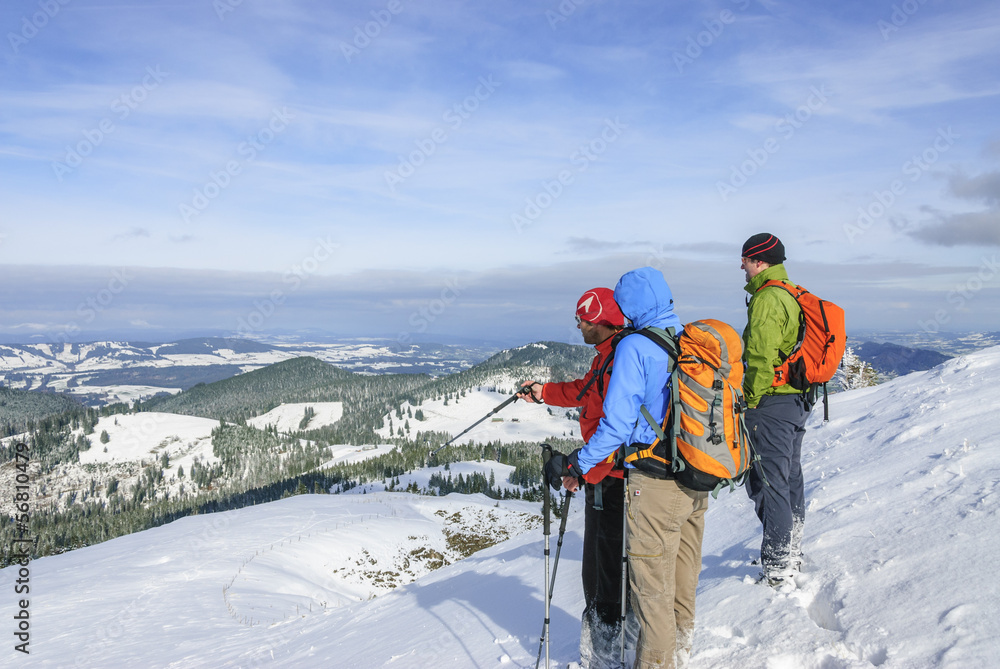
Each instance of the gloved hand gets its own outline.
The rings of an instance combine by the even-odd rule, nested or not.
[[[516,392],[527,401],[537,404],[544,404],[542,397],[542,393],[544,384],[532,380],[522,382],[520,389]]]
[[[568,455],[557,452],[553,452],[551,457],[545,465],[544,470],[544,474],[547,481],[552,488],[556,490],[563,486],[563,477],[569,476],[579,478],[582,476],[578,462],[578,458],[579,448]]]

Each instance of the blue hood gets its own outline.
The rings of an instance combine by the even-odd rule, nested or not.
[[[621,277],[614,291],[614,297],[624,315],[632,322],[632,326],[637,329],[653,326],[665,329],[674,327],[676,332],[680,332],[681,328],[680,320],[673,311],[672,293],[661,272],[653,267],[644,267],[626,273]]]

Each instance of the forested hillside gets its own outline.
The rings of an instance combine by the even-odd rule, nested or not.
[[[464,371],[437,379],[413,389],[401,397],[415,406],[424,400],[449,393],[453,394],[473,387],[508,385],[504,390],[514,392],[513,382],[534,377],[543,381],[565,381],[582,377],[587,371],[595,354],[591,347],[554,342],[540,342],[502,351],[492,356],[485,361]]]
[[[300,357],[214,383],[196,386],[178,395],[154,398],[140,405],[140,410],[165,412],[199,416],[240,423],[285,403],[321,402],[339,401],[344,403],[344,414],[340,421],[323,432],[323,439],[329,442],[356,444],[370,443],[376,439],[374,432],[383,414],[395,405],[397,397],[429,382],[430,376],[414,374],[362,375],[343,370],[314,358]]]
[[[28,430],[31,423],[72,410],[82,408],[78,401],[68,396],[50,393],[23,391],[0,386],[0,436],[6,436],[23,433]]]
[[[456,444],[434,454],[452,435],[444,432],[416,431],[388,439],[393,447],[374,456],[336,464],[332,459],[334,446],[342,452],[346,445],[386,444],[375,433],[385,415],[415,398],[457,394],[478,386],[512,384],[521,378],[568,379],[585,372],[594,353],[587,347],[544,342],[503,352],[466,371],[437,379],[415,374],[360,375],[343,370],[311,357],[296,358],[180,393],[132,405],[118,404],[97,409],[78,407],[23,424],[32,460],[31,473],[38,493],[31,517],[31,533],[39,539],[35,556],[61,552],[166,523],[182,516],[260,503],[295,494],[346,491],[361,485],[395,490],[400,476],[416,470],[466,460],[492,460],[515,468],[507,481],[495,481],[480,475],[465,477],[441,471],[424,488],[408,487],[411,493],[479,492],[495,498],[535,499],[541,493],[539,443],[526,441]],[[257,429],[244,421],[286,403],[342,402],[343,414],[333,425],[285,434],[272,427]],[[177,423],[181,415],[219,420],[215,428],[196,438],[163,437],[163,425]],[[0,447],[0,479],[12,473],[14,439]],[[33,399],[41,406],[57,397],[8,390],[12,397]],[[0,542],[14,539],[14,527],[8,524],[0,528]],[[131,424],[138,425],[130,442],[120,435]],[[571,450],[576,442],[557,440],[562,450]]]

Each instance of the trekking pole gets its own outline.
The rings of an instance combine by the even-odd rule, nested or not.
[[[545,476],[545,467],[552,456],[552,448],[545,443],[542,447],[542,487],[544,492],[543,511],[544,557],[545,568],[544,581],[544,612],[543,633],[540,641],[539,658],[543,642],[545,649],[545,669],[549,669],[549,641],[550,605],[549,561],[550,549],[551,498]]]
[[[530,386],[524,386],[512,396],[497,406],[484,416],[457,435],[429,454],[433,457],[438,452],[477,426],[484,421],[497,413],[507,406],[526,394],[531,394]]]
[[[628,566],[627,557],[627,542],[628,504],[629,500],[628,493],[628,469],[626,468],[623,473],[624,487],[624,494],[622,536],[621,579],[621,602],[620,617],[621,639],[621,649],[620,659],[622,669],[625,669],[626,633],[627,593]]]
[[[563,543],[570,502],[574,493],[567,490],[562,507],[562,516],[560,524],[559,534],[555,556],[553,563],[547,598],[550,605],[554,592],[554,587],[561,549]],[[548,642],[547,628],[543,625],[543,629],[536,661],[535,669],[538,669],[541,656],[543,642]],[[546,623],[549,616],[546,613]]]

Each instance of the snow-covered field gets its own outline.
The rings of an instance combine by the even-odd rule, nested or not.
[[[219,426],[219,421],[214,419],[158,412],[144,412],[135,414],[109,416],[100,418],[90,438],[94,445],[79,455],[80,464],[138,461],[167,454],[172,462],[179,463],[183,458],[198,456],[211,458],[211,430]],[[101,436],[105,431],[109,437],[107,443],[102,443]]]
[[[499,503],[479,497],[424,498],[407,494],[374,493],[346,495],[305,495],[242,510],[186,518],[166,526],[30,563],[31,656],[16,654],[11,634],[0,658],[22,666],[275,667],[534,667],[542,621],[543,560],[541,531],[537,527],[459,562],[424,575],[411,559],[412,582],[387,592],[375,580],[382,571],[401,571],[395,558],[423,546],[438,547],[435,525],[455,512],[538,511],[538,505]],[[991,348],[880,386],[832,396],[830,424],[813,415],[803,453],[808,499],[804,568],[794,591],[782,594],[752,582],[760,529],[743,490],[721,494],[709,509],[691,669],[990,668],[1000,666],[1000,620],[996,615],[999,590],[995,574],[1000,514],[1000,435],[993,422],[1000,406],[1000,348]],[[576,661],[582,596],[579,579],[583,513],[579,498],[572,507],[553,600],[551,632],[553,667]],[[14,627],[16,566],[0,571],[0,618]],[[479,523],[503,525],[508,521],[477,517]]]
[[[535,404],[519,399],[486,420],[458,439],[455,443],[499,441],[505,443],[520,441],[542,441],[550,436],[580,438],[579,425],[576,410]],[[398,418],[394,412],[383,417],[383,426],[375,432],[388,439],[391,419],[393,435],[408,422],[412,436],[418,431],[441,431],[456,435],[486,415],[511,396],[485,389],[467,389],[465,397],[451,398],[445,406],[445,399],[427,400],[416,406],[405,403],[400,407],[404,418]],[[408,415],[408,411],[415,412],[419,409],[423,412],[424,420],[418,420]],[[510,381],[508,385],[516,388],[516,382]]]
[[[307,408],[311,408],[315,413],[304,429],[315,429],[334,424],[343,416],[343,406],[341,402],[314,402],[312,403],[297,403],[283,404],[266,413],[247,420],[247,424],[257,428],[262,429],[270,425],[275,426],[278,431],[286,433],[301,430],[300,426]]]
[[[61,382],[51,383],[50,387],[57,392],[63,392],[75,395],[99,395],[108,403],[122,403],[131,404],[137,400],[144,400],[158,394],[167,393],[173,395],[180,393],[182,388],[161,387],[146,385],[119,385],[101,386],[79,385],[72,387],[67,386],[66,379],[62,379]]]

